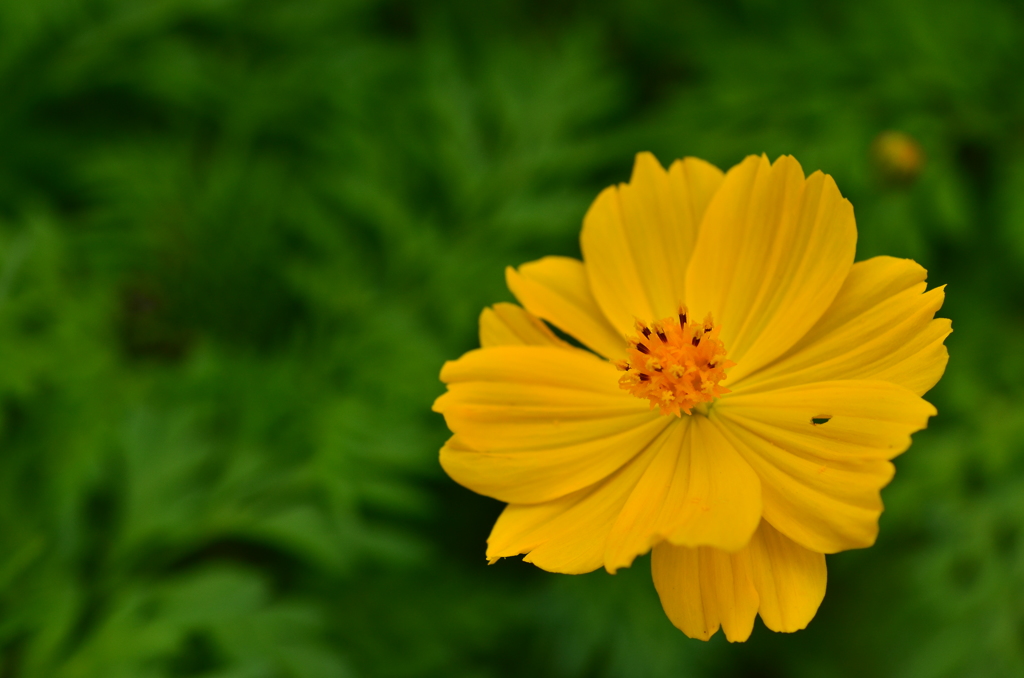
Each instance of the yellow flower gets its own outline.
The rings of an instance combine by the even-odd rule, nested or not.
[[[553,256],[506,270],[508,286],[522,305],[497,304],[480,315],[481,348],[445,364],[440,375],[449,388],[434,404],[454,434],[441,451],[441,463],[453,480],[508,504],[488,537],[488,560],[526,553],[525,560],[552,572],[585,573],[603,566],[612,573],[652,548],[652,576],[668,618],[688,636],[707,640],[721,626],[730,642],[746,640],[758,613],[768,628],[789,633],[807,626],[825,594],[825,554],[873,544],[882,507],[879,491],[894,475],[891,459],[905,450],[936,410],[922,398],[946,369],[949,320],[933,318],[943,301],[943,288],[926,291],[926,271],[912,260],[878,257],[854,264],[856,230],[852,207],[829,176],[817,172],[806,178],[796,159],[751,156],[725,174],[698,158],[676,161],[667,171],[647,152],[636,157],[631,182],[603,190],[585,216],[581,238],[583,261]],[[587,351],[559,339],[541,319],[577,340]]]

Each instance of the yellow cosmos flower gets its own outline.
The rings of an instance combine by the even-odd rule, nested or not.
[[[756,615],[772,630],[790,632],[806,627],[825,595],[825,554],[872,545],[882,507],[880,491],[893,477],[892,458],[904,451],[935,409],[920,397],[937,382],[946,367],[949,320],[933,318],[943,301],[943,288],[926,291],[926,271],[913,261],[882,256],[854,264],[856,229],[852,207],[827,174],[805,175],[794,158],[749,157],[726,173],[699,159],[677,161],[666,171],[650,153],[638,154],[630,183],[602,191],[585,216],[581,239],[583,261],[551,256],[507,271],[508,285],[520,303],[486,308],[480,318],[481,348],[445,364],[440,375],[449,388],[434,404],[454,434],[441,451],[441,465],[461,485],[508,503],[490,534],[486,556],[491,561],[518,554],[547,571],[570,573],[620,569],[651,548],[653,580],[669,619],[689,636],[706,640],[721,627],[730,642],[748,638]],[[542,320],[577,339],[588,351],[559,339]]]

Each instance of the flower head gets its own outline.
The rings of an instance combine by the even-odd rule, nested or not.
[[[751,156],[725,174],[702,160],[687,158],[665,170],[650,153],[638,154],[631,182],[603,190],[586,214],[581,238],[583,261],[550,256],[506,271],[509,286],[521,305],[497,304],[480,315],[481,348],[445,365],[440,376],[449,388],[434,404],[454,434],[441,451],[441,463],[450,476],[468,488],[508,503],[488,539],[488,560],[517,555],[549,571],[580,574],[603,566],[612,573],[651,549],[654,582],[670,620],[689,636],[707,639],[721,627],[732,642],[748,638],[756,615],[777,632],[806,627],[825,594],[825,554],[872,545],[877,535],[881,488],[893,478],[892,462],[936,411],[921,397],[944,372],[949,320],[933,318],[943,301],[943,288],[925,291],[925,270],[912,261],[881,256],[854,264],[856,233],[853,211],[829,176],[817,172],[806,178],[796,159]],[[587,346],[585,350],[558,339],[546,322]]]

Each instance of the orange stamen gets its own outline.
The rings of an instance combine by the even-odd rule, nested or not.
[[[618,369],[626,373],[618,380],[621,387],[637,397],[649,399],[652,409],[657,405],[663,414],[690,414],[694,405],[713,401],[730,390],[717,384],[726,377],[725,370],[735,364],[725,359],[726,350],[718,336],[720,328],[715,327],[709,313],[702,324],[688,322],[685,307],[681,307],[677,318],[667,318],[649,325],[638,320],[636,326],[638,334],[628,340],[627,359],[615,364]]]

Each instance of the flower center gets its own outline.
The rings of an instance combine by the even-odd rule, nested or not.
[[[695,405],[714,401],[717,396],[730,392],[718,383],[726,377],[725,369],[736,364],[725,359],[726,350],[718,336],[720,328],[715,327],[710,314],[700,323],[688,322],[686,308],[681,306],[677,317],[664,319],[648,325],[638,320],[636,324],[638,334],[628,339],[627,359],[616,363],[616,367],[625,373],[619,380],[620,387],[638,397],[650,400],[652,409],[657,405],[663,414],[689,414]]]

